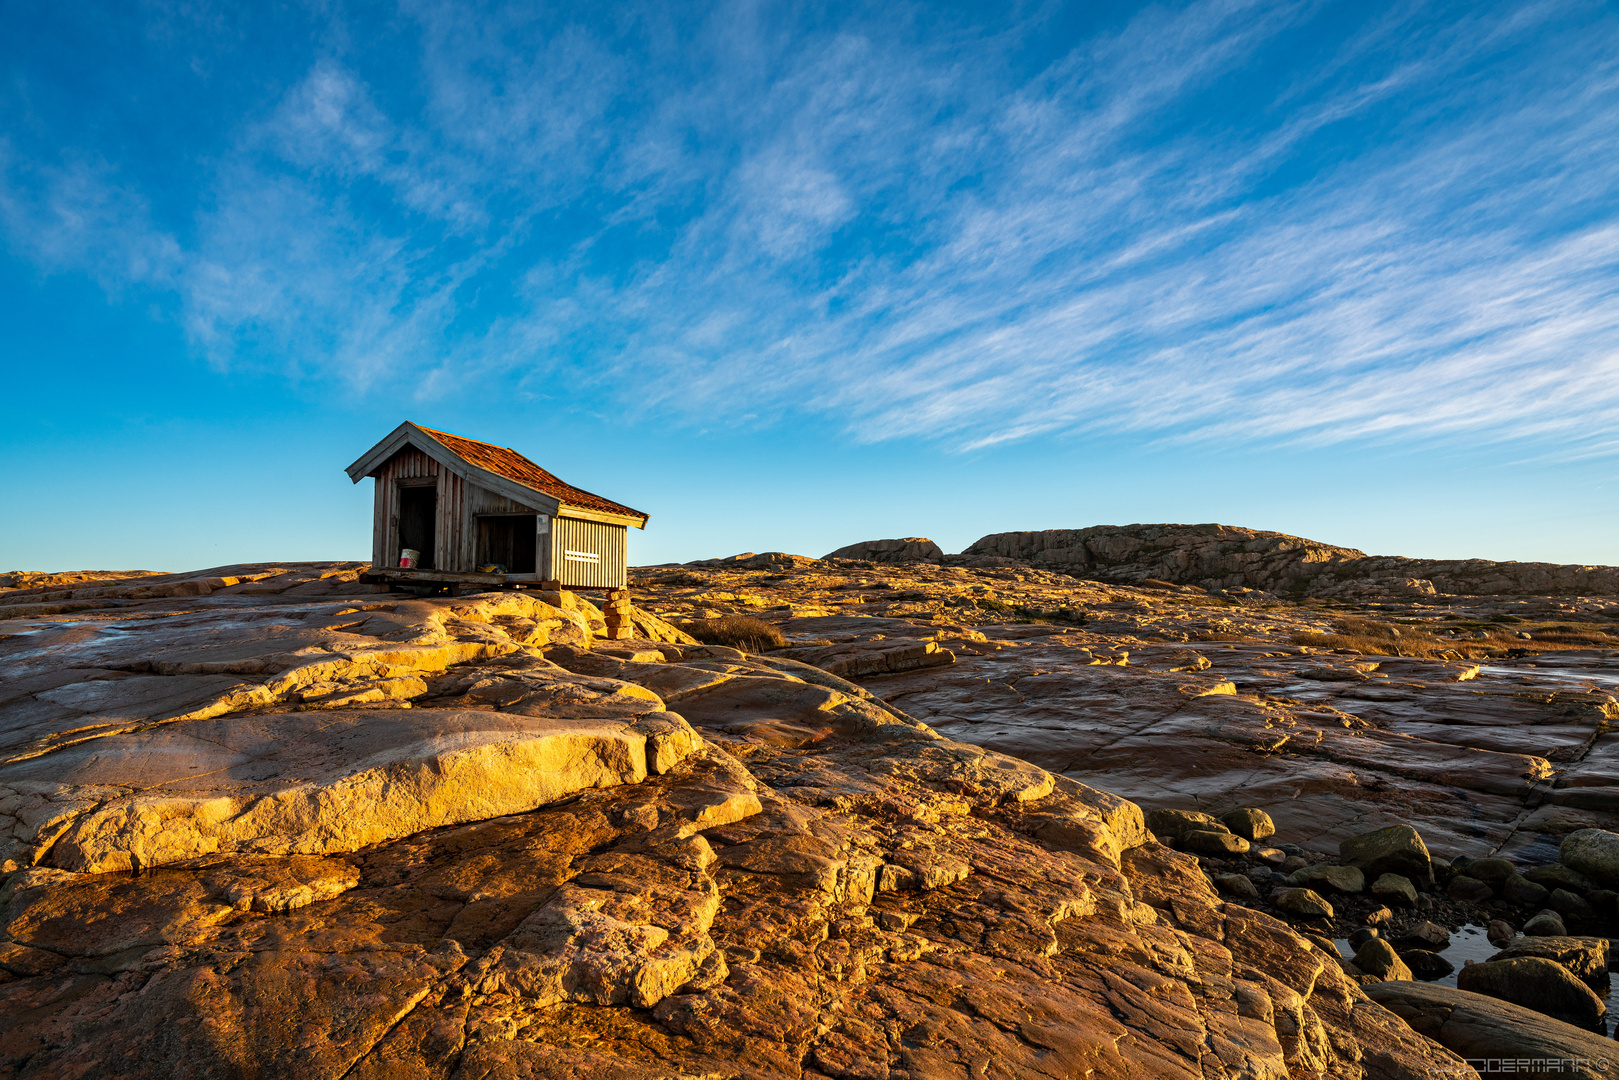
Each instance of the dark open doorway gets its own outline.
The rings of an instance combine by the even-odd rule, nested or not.
[[[430,569],[435,567],[435,548],[436,488],[432,486],[411,486],[400,488],[399,538],[401,551],[409,547],[420,552],[418,567]]]
[[[536,574],[536,514],[523,515],[502,515],[478,516],[477,566],[497,564],[505,567],[509,574]]]

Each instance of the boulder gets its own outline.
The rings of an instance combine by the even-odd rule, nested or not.
[[[1515,873],[1499,885],[1498,891],[1501,898],[1507,902],[1521,906],[1538,908],[1544,904],[1552,894],[1543,886]]]
[[[1347,939],[1351,949],[1357,950],[1367,942],[1380,936],[1379,931],[1372,927],[1363,927],[1352,932]]]
[[[1479,903],[1493,897],[1493,891],[1487,883],[1467,875],[1463,874],[1453,878],[1446,889],[1446,897],[1464,903]]]
[[[1532,956],[1550,960],[1560,964],[1598,993],[1606,994],[1609,987],[1610,940],[1602,937],[1527,937],[1512,941],[1489,959],[1493,961],[1511,959],[1523,956]]]
[[[1583,895],[1599,888],[1596,882],[1585,875],[1569,867],[1557,863],[1530,869],[1522,874],[1526,879],[1542,886],[1549,890],[1560,887]]]
[[[1370,890],[1373,895],[1382,899],[1397,902],[1408,907],[1416,905],[1418,896],[1416,889],[1409,879],[1401,875],[1389,873],[1381,874],[1372,884]]]
[[[1254,882],[1248,877],[1242,874],[1229,873],[1215,875],[1212,880],[1221,891],[1238,897],[1245,900],[1258,900],[1260,893]]]
[[[1335,913],[1332,905],[1316,892],[1307,888],[1291,888],[1283,891],[1276,897],[1274,903],[1280,909],[1289,913],[1306,917],[1323,918],[1333,918]]]
[[[1562,915],[1588,919],[1593,913],[1591,905],[1576,893],[1560,888],[1551,891],[1547,904],[1553,910]]]
[[[1517,874],[1516,866],[1508,859],[1493,857],[1470,860],[1465,872],[1469,876],[1485,882],[1493,886],[1498,886]]]
[[[1605,887],[1619,888],[1619,834],[1605,830],[1591,828],[1578,830],[1567,835],[1560,846],[1559,861],[1562,865],[1579,873]]]
[[[1220,820],[1232,832],[1250,841],[1259,841],[1275,835],[1276,829],[1273,821],[1267,813],[1256,808],[1242,807],[1221,816]]]
[[[1402,824],[1354,836],[1341,842],[1339,848],[1341,862],[1358,868],[1373,878],[1385,873],[1397,873],[1420,885],[1432,884],[1434,880],[1430,855],[1420,835],[1411,826]]]
[[[1194,830],[1207,831],[1229,831],[1224,824],[1212,816],[1201,812],[1167,809],[1158,809],[1145,811],[1146,828],[1159,840],[1179,840],[1186,832]]]
[[[1520,956],[1512,959],[1494,960],[1465,966],[1458,975],[1457,988],[1511,1002],[1577,1026],[1589,1028],[1602,1021],[1606,1011],[1604,1000],[1560,963],[1537,956]]]
[[[1499,948],[1504,947],[1514,940],[1515,932],[1510,923],[1498,919],[1490,921],[1486,929],[1486,937],[1489,942]]]
[[[1401,951],[1415,950],[1442,951],[1450,945],[1450,934],[1445,928],[1430,921],[1423,921],[1415,924],[1403,933],[1395,942],[1397,948]]]
[[[1339,893],[1357,894],[1365,890],[1365,876],[1359,869],[1352,866],[1340,866],[1329,864],[1316,864],[1299,869],[1287,878],[1290,884],[1310,888],[1326,888]]]
[[[1318,934],[1308,933],[1300,934],[1324,953],[1341,963],[1345,959],[1332,939]]]
[[[1502,1059],[1515,1061],[1524,1059],[1559,1062],[1559,1075],[1576,1080],[1612,1080],[1611,1062],[1616,1044],[1605,1037],[1550,1018],[1538,1012],[1491,997],[1439,985],[1411,982],[1385,982],[1363,987],[1367,996],[1405,1021],[1414,1030],[1467,1060]],[[1458,1061],[1454,1075],[1465,1076],[1466,1067]]]
[[[1438,953],[1422,950],[1412,950],[1400,955],[1416,979],[1430,981],[1442,978],[1453,973],[1455,969],[1453,964]]]
[[[1354,966],[1367,974],[1385,980],[1408,980],[1412,978],[1412,971],[1388,942],[1380,938],[1370,939],[1358,949],[1353,960]]]
[[[1187,851],[1201,854],[1217,856],[1229,856],[1245,854],[1249,849],[1248,841],[1239,836],[1223,830],[1193,829],[1182,834],[1179,841],[1181,848]]]
[[[1567,936],[1567,932],[1564,922],[1559,914],[1550,910],[1542,910],[1528,920],[1522,928],[1522,933],[1527,936],[1539,936],[1562,937]]]
[[[825,555],[823,559],[849,559],[888,563],[925,562],[942,562],[944,554],[939,546],[928,538],[907,537],[898,539],[869,540],[845,546]]]

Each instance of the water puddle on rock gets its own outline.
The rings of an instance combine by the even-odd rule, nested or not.
[[[1452,973],[1436,979],[1422,980],[1453,988],[1457,986],[1457,976],[1468,961],[1483,963],[1501,950],[1487,940],[1486,927],[1468,923],[1452,933],[1450,945],[1439,953],[1456,968]],[[1610,988],[1605,999],[1607,1007],[1605,1033],[1619,1039],[1615,1029],[1619,1022],[1619,980],[1610,980]],[[1335,943],[1342,955],[1352,958],[1354,951],[1346,939],[1336,939]],[[1619,940],[1610,944],[1619,951]]]

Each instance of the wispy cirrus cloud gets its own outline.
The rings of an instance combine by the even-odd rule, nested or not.
[[[1570,453],[1610,453],[1619,404],[1619,21],[1598,3],[1382,7],[1342,33],[1320,5],[1200,0],[1081,34],[1037,63],[1027,57],[1051,32],[1041,21],[946,25],[924,7],[811,24],[786,9],[735,3],[696,25],[630,6],[600,24],[544,24],[505,8],[469,19],[460,7],[407,4],[409,55],[374,56],[353,45],[316,55],[269,104],[242,112],[184,222],[161,221],[115,165],[5,163],[0,212],[13,245],[43,265],[167,294],[196,348],[220,366],[271,363],[362,388],[405,372],[429,396],[501,387],[541,395],[557,377],[609,404],[672,420],[763,423],[803,411],[843,417],[856,439],[929,439],[962,449],[1079,431],[1212,441],[1327,442],[1362,439],[1531,439]]]

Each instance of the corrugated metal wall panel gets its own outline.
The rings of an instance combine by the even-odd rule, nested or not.
[[[626,527],[563,517],[554,519],[552,530],[552,564],[557,572],[556,576],[564,587],[597,588],[621,588],[626,582]]]

